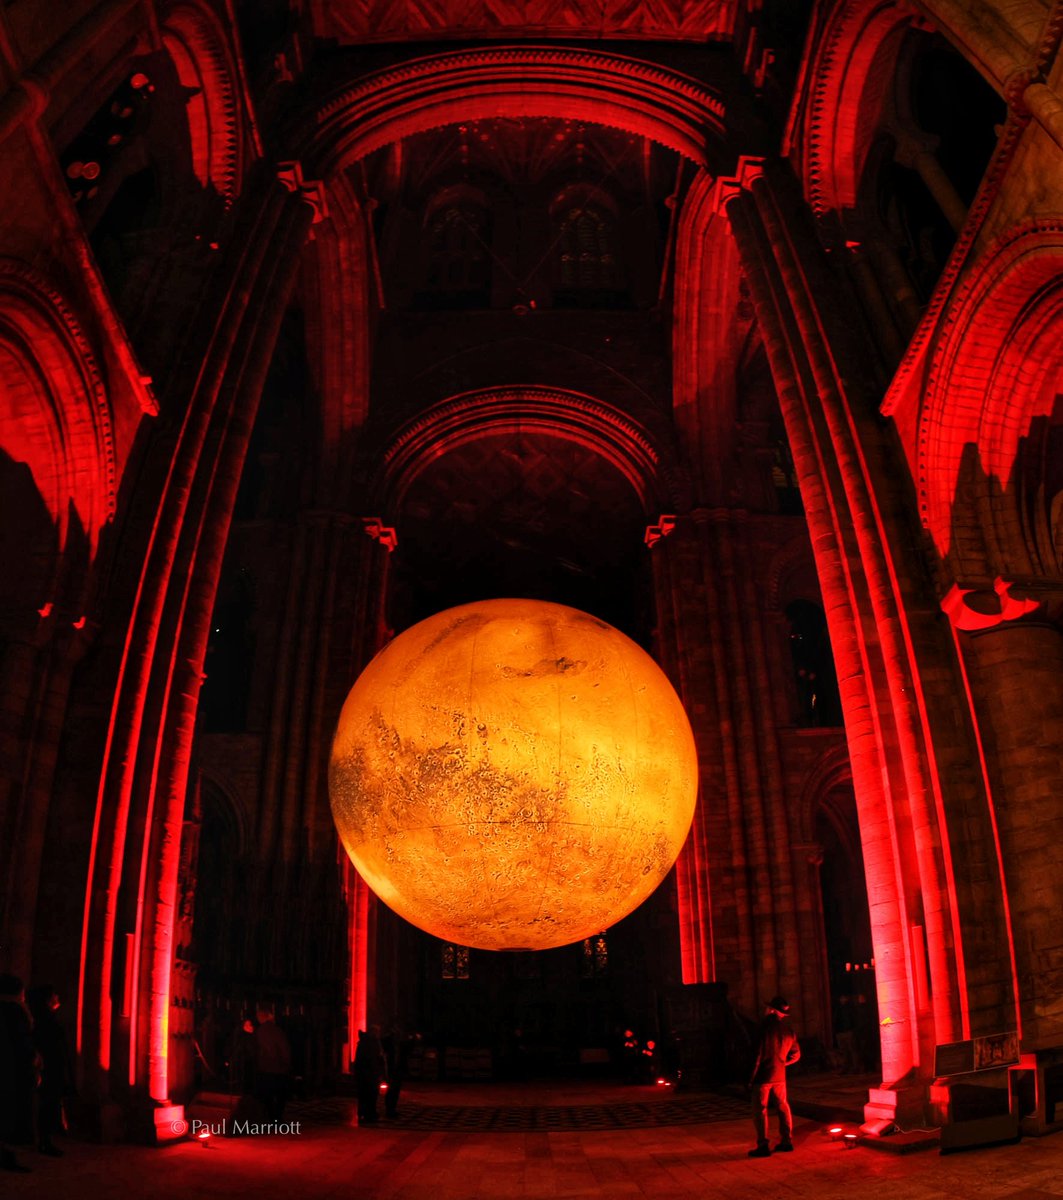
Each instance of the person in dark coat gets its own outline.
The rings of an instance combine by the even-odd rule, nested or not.
[[[256,1013],[258,1024],[253,1033],[255,1057],[255,1095],[265,1108],[270,1121],[281,1121],[287,1100],[291,1068],[291,1048],[286,1034],[276,1024],[272,1007],[260,1006]]]
[[[416,1035],[408,1035],[398,1026],[393,1026],[381,1040],[386,1068],[387,1090],[385,1094],[385,1117],[396,1118],[402,1085],[408,1074],[410,1054]]]
[[[354,1061],[354,1071],[356,1087],[359,1125],[373,1123],[378,1120],[377,1106],[381,1082],[386,1079],[386,1063],[379,1035],[379,1025],[373,1025],[367,1030],[360,1030]]]
[[[779,1151],[792,1151],[792,1114],[787,1098],[786,1068],[800,1060],[800,1047],[788,1020],[789,1005],[781,996],[775,996],[767,1005],[760,1032],[757,1054],[750,1081],[753,1097],[753,1118],[757,1136],[757,1146],[748,1152],[750,1157],[768,1157],[771,1153],[768,1138],[768,1107],[773,1092],[777,1101],[780,1140],[775,1149]]]
[[[63,1101],[70,1091],[72,1076],[68,1043],[66,1033],[57,1016],[61,1001],[56,989],[50,985],[41,985],[30,990],[27,999],[33,1020],[33,1040],[40,1062],[40,1081],[38,1093],[37,1126],[38,1146],[41,1153],[60,1158],[63,1152],[53,1143],[53,1136],[63,1130]]]
[[[0,1169],[23,1172],[30,1170],[18,1161],[11,1146],[30,1144],[33,1131],[33,1095],[37,1082],[37,1058],[32,1035],[32,1021],[25,1004],[24,983],[16,975],[0,975]]]

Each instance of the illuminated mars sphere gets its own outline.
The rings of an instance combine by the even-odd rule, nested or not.
[[[690,829],[698,780],[695,747],[684,709],[664,675],[648,655],[616,629],[578,610],[535,600],[503,599],[475,603],[441,612],[404,632],[377,655],[357,680],[342,710],[332,750],[329,787],[336,824],[348,853],[364,880],[388,906],[415,925],[444,940],[487,949],[544,949],[588,937],[627,915],[654,891],[672,866]]]

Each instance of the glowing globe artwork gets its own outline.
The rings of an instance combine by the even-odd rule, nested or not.
[[[376,656],[355,683],[342,710],[330,757],[330,794],[335,822],[350,859],[368,885],[395,912],[440,939],[484,949],[544,949],[574,942],[615,924],[650,895],[670,870],[688,834],[696,800],[697,764],[693,738],[684,709],[664,674],[645,652],[619,631],[588,614],[556,604],[522,598],[476,602],[439,613],[402,633]]]

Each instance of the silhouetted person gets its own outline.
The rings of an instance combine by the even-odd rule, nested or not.
[[[228,1064],[229,1082],[233,1092],[242,1096],[254,1094],[256,1083],[256,1043],[254,1022],[248,1017],[244,1017],[234,1029],[230,1039],[228,1051]]]
[[[757,1136],[757,1146],[748,1152],[750,1157],[766,1157],[771,1155],[768,1139],[768,1107],[770,1098],[773,1092],[777,1101],[780,1140],[775,1149],[779,1151],[792,1151],[792,1113],[787,1100],[786,1068],[800,1059],[800,1047],[787,1019],[789,1005],[781,996],[774,996],[767,1006],[761,1027],[756,1060],[752,1072],[750,1084],[753,1094],[753,1118]]]
[[[408,1074],[410,1053],[413,1043],[420,1035],[406,1035],[399,1026],[394,1026],[381,1040],[387,1075],[387,1090],[385,1094],[385,1116],[395,1119],[403,1082]]]
[[[858,1073],[860,1060],[856,1036],[856,1019],[851,994],[841,994],[838,999],[838,1007],[835,1015],[834,1026],[837,1047],[842,1060],[841,1069],[843,1074],[851,1074]]]
[[[1,975],[0,980],[0,1169],[23,1172],[30,1170],[18,1161],[10,1146],[29,1144],[32,1140],[32,1115],[33,1095],[37,1081],[37,1059],[32,1037],[32,1021],[25,1004],[24,983],[15,975]]]
[[[38,1092],[37,1125],[38,1145],[41,1153],[60,1158],[63,1152],[53,1143],[53,1136],[63,1130],[63,1100],[69,1093],[72,1080],[68,1043],[66,1033],[57,1016],[60,1000],[55,988],[50,985],[41,985],[30,990],[27,999],[33,1022],[33,1039],[40,1063],[40,1080]]]
[[[254,1031],[255,1065],[255,1094],[264,1106],[270,1121],[278,1121],[282,1118],[288,1093],[291,1064],[291,1050],[287,1036],[276,1024],[272,1008],[260,1007],[256,1013],[258,1024]]]
[[[652,1039],[646,1041],[640,1052],[641,1063],[639,1073],[639,1081],[645,1084],[654,1084],[659,1076],[659,1058],[656,1041]]]
[[[373,1025],[367,1030],[360,1030],[354,1061],[354,1065],[359,1125],[373,1123],[378,1120],[377,1108],[380,1084],[386,1077],[386,1064],[379,1036],[379,1025]]]
[[[629,1084],[638,1083],[641,1058],[638,1041],[633,1030],[625,1029],[621,1051],[622,1057],[624,1081]]]

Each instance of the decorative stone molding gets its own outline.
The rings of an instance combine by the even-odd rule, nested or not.
[[[928,366],[917,430],[915,471],[921,520],[942,552],[950,543],[962,456],[975,446],[982,470],[995,475],[1008,474],[1021,424],[1034,416],[1034,407],[1043,401],[1040,384],[1046,370],[1062,362],[1055,353],[1056,340],[1044,332],[1045,320],[1063,310],[1063,288],[1059,285],[1063,254],[1063,218],[1027,222],[1013,230],[986,251],[961,284],[940,322],[935,350]]]
[[[81,324],[61,293],[38,271],[16,259],[0,258],[0,295],[6,294],[2,308],[4,319],[21,331],[26,343],[33,351],[43,375],[65,392],[63,400],[75,414],[80,399],[85,406],[86,423],[91,432],[91,445],[76,450],[67,447],[68,458],[97,464],[101,509],[99,524],[111,520],[115,515],[117,487],[117,469],[114,431],[107,394],[96,356]],[[69,381],[53,379],[51,368],[61,368],[71,372],[81,385],[81,397],[68,393]],[[49,363],[44,358],[50,348],[60,356],[57,362]],[[64,434],[73,428],[74,422],[68,418],[64,423]]]
[[[230,208],[238,192],[243,171],[241,116],[238,86],[238,70],[224,31],[209,5],[191,0],[182,0],[165,13],[161,30],[163,45],[169,54],[182,85],[189,93],[188,114],[194,169],[201,183],[213,187],[222,198],[226,208]]]
[[[443,452],[484,436],[537,430],[576,441],[601,455],[625,476],[648,511],[660,491],[658,476],[663,454],[645,430],[620,411],[582,394],[533,385],[469,392],[434,405],[401,429],[383,451],[383,473],[377,482],[375,493],[386,497],[385,508],[400,507],[407,488],[426,462],[433,461]]]
[[[299,146],[299,156],[324,178],[343,166],[401,138],[455,122],[494,117],[580,117],[649,137],[706,166],[713,148],[724,144],[724,106],[721,97],[690,77],[638,59],[555,46],[491,46],[434,55],[369,75],[329,97],[311,114],[304,113],[293,126],[290,143]]]
[[[893,33],[916,19],[910,8],[889,0],[868,4],[861,0],[843,0],[830,6],[822,17],[816,51],[805,88],[803,128],[798,147],[798,159],[807,199],[817,217],[854,206],[858,174],[862,164],[858,144],[860,104],[872,62]]]
[[[528,34],[561,37],[599,37],[656,40],[724,40],[734,37],[744,5],[728,0],[673,0],[665,6],[640,0],[622,5],[603,5],[600,0],[495,0],[491,4],[441,3],[436,0],[398,0],[382,5],[371,0],[311,0],[310,8],[315,35],[355,46],[378,41],[434,40],[457,37],[471,39]]]

